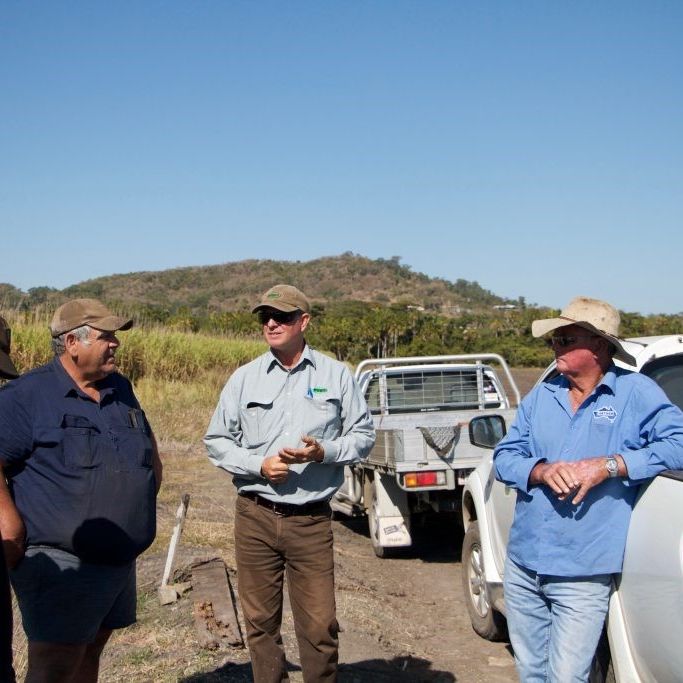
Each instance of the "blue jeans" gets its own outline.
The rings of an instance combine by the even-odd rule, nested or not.
[[[509,634],[521,683],[541,682],[562,683],[586,682],[602,630],[608,606],[612,580],[612,574],[580,577],[565,577],[540,575],[517,564],[507,557],[504,576],[504,594]]]

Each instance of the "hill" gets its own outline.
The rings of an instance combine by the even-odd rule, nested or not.
[[[73,297],[97,297],[112,302],[172,310],[184,309],[194,314],[247,310],[266,288],[279,282],[292,283],[310,296],[314,304],[324,305],[331,302],[350,300],[383,304],[405,304],[448,315],[500,305],[510,301],[482,288],[478,283],[459,279],[453,282],[411,271],[410,266],[401,264],[399,257],[372,259],[348,252],[339,256],[324,257],[309,261],[248,260],[211,266],[177,268],[162,271],[119,274],[96,278],[75,284],[60,291],[42,287],[30,290],[22,304],[50,303]],[[15,306],[20,292],[10,285],[4,285],[5,292]]]

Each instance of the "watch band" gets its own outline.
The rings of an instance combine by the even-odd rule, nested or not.
[[[618,476],[618,472],[619,466],[618,460],[613,456],[608,456],[606,459],[605,466],[608,472],[608,476],[611,478],[614,478]]]

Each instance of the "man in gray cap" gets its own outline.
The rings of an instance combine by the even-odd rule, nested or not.
[[[587,681],[606,615],[613,575],[621,570],[630,515],[640,484],[666,469],[683,467],[683,414],[666,396],[656,383],[645,376],[614,365],[614,358],[632,366],[636,364],[619,337],[619,312],[604,301],[577,296],[556,318],[534,321],[531,331],[536,338],[551,334],[548,341],[555,353],[559,376],[535,387],[520,405],[515,422],[493,453],[497,478],[517,490],[515,515],[509,538],[504,578],[504,591],[509,634],[521,681]]]
[[[8,577],[3,548],[4,544],[0,534],[0,683],[14,683],[15,677],[12,662],[13,657],[12,648],[12,641],[13,627],[11,597]],[[9,356],[10,351],[11,331],[4,318],[0,317],[0,379],[4,380],[16,378],[18,373]]]
[[[310,320],[310,303],[304,294],[291,285],[276,285],[267,291],[252,311],[257,314],[269,351],[233,373],[223,391],[205,437],[210,459],[218,466],[231,473],[238,493],[235,516],[235,540],[239,594],[246,625],[255,683],[274,683],[289,680],[281,635],[283,577],[286,572],[304,682],[321,683],[337,680],[338,632],[335,608],[330,498],[343,482],[343,467],[367,457],[376,437],[365,401],[349,370],[341,363],[310,348],[303,337]]]
[[[100,301],[76,298],[57,308],[50,327],[55,358],[48,364],[25,374],[0,389],[0,466],[8,480],[0,476],[0,524],[10,576],[17,597],[28,642],[28,682],[97,681],[100,654],[113,630],[135,622],[135,558],[153,542],[156,525],[155,511],[156,493],[161,481],[161,465],[152,431],[127,379],[116,371],[117,331],[130,329],[134,321],[114,315]]]

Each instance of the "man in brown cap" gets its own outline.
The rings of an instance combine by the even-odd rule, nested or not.
[[[548,341],[554,351],[559,375],[536,386],[522,402],[513,425],[493,453],[497,478],[517,491],[515,515],[508,542],[504,579],[504,592],[508,627],[520,681],[587,681],[607,610],[613,575],[621,571],[630,516],[640,484],[666,469],[683,468],[683,414],[652,379],[614,364],[615,359],[633,367],[636,362],[619,336],[620,313],[607,302],[578,296],[556,317],[533,322],[532,334],[537,337],[550,335]]]
[[[238,492],[235,516],[235,539],[239,594],[246,625],[255,683],[276,683],[289,680],[281,635],[283,578],[286,573],[304,682],[329,683],[337,678],[338,626],[335,615],[334,570],[329,500],[342,483],[344,466],[366,458],[375,440],[373,425],[361,392],[345,365],[309,348],[303,336],[311,318],[308,298],[292,285],[276,285],[267,291],[253,310],[257,315],[270,351],[234,372],[223,391],[204,440],[212,462],[231,473]]]
[[[15,677],[12,662],[13,655],[12,650],[12,639],[13,627],[11,599],[9,582],[3,548],[4,544],[0,534],[0,683],[14,683]],[[11,331],[4,318],[0,317],[0,379],[5,380],[17,377],[18,373],[9,356],[10,351]]]
[[[129,329],[134,321],[115,315],[94,299],[75,299],[57,308],[50,326],[55,356],[53,361],[14,380],[0,390],[0,464],[8,481],[0,476],[0,523],[11,580],[16,593],[28,642],[27,683],[96,682],[101,653],[113,629],[135,623],[135,558],[153,542],[156,524],[155,511],[156,493],[161,481],[161,465],[152,431],[127,379],[116,371],[116,352],[120,344],[115,332]]]

